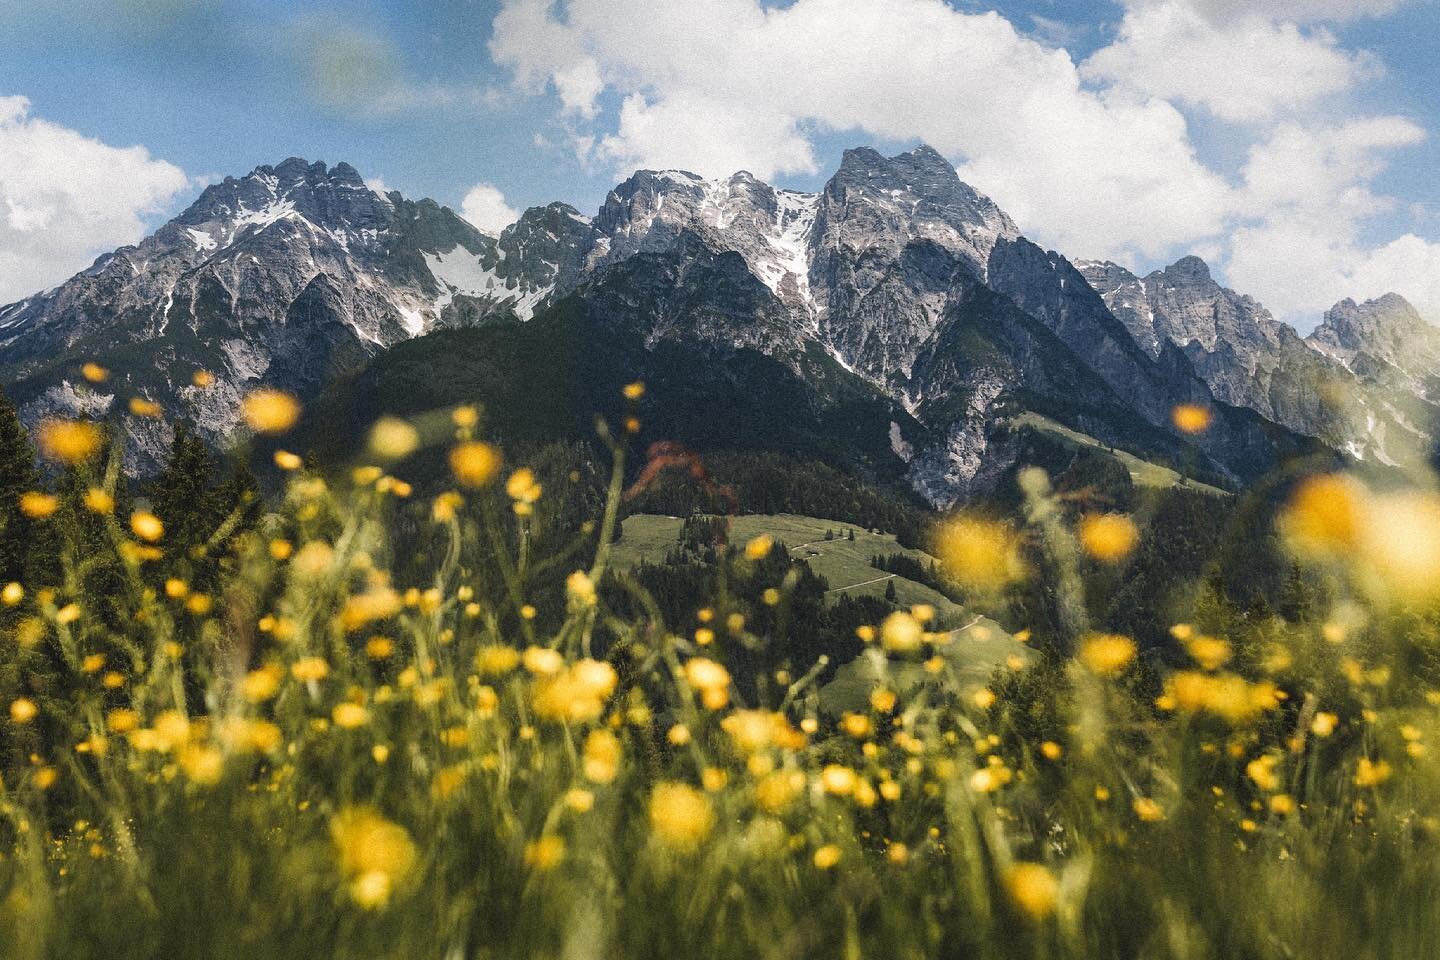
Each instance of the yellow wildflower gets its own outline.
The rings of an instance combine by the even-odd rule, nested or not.
[[[115,506],[115,499],[109,492],[99,487],[89,487],[84,496],[84,504],[87,510],[100,515],[108,515],[114,512]]]
[[[686,851],[696,849],[711,832],[715,820],[711,802],[703,793],[687,785],[674,782],[658,784],[652,794],[650,804],[650,824],[657,838],[671,849]]]
[[[291,673],[296,679],[302,682],[314,682],[325,678],[329,673],[329,665],[323,658],[311,656],[298,659],[292,666]]]
[[[1358,761],[1354,781],[1356,786],[1364,788],[1376,787],[1388,780],[1392,772],[1389,764],[1385,760],[1374,761],[1363,757]]]
[[[745,547],[745,557],[752,561],[759,561],[768,556],[774,547],[774,539],[767,534],[760,534],[748,541]]]
[[[334,707],[332,714],[332,721],[338,727],[345,729],[355,729],[367,723],[369,719],[369,711],[361,705],[353,702],[342,702]]]
[[[12,722],[20,725],[27,724],[36,717],[39,711],[34,701],[28,698],[20,697],[11,702],[9,709],[9,715]]]
[[[386,416],[378,420],[371,428],[368,444],[371,453],[384,460],[399,460],[407,457],[417,449],[420,443],[419,431],[411,423],[398,418]]]
[[[1009,527],[1000,522],[970,517],[962,517],[944,524],[936,543],[936,552],[949,574],[964,585],[975,590],[994,591],[1023,576],[1024,570],[1017,539]]]
[[[340,867],[348,882],[351,895],[361,905],[367,908],[376,908],[387,904],[395,889],[411,870],[416,860],[416,848],[407,831],[367,808],[347,808],[339,813],[331,823],[331,837]]]
[[[483,487],[492,482],[500,470],[502,460],[500,452],[494,446],[478,441],[467,441],[457,445],[451,450],[449,458],[451,469],[456,478],[462,485],[474,488]]]
[[[70,465],[79,465],[92,459],[99,453],[102,443],[102,433],[95,424],[85,421],[47,419],[40,424],[38,432],[38,443],[42,454],[49,459]]]
[[[1157,802],[1152,799],[1140,796],[1133,801],[1132,808],[1136,816],[1143,822],[1157,822],[1165,818],[1164,810]]]
[[[1005,874],[1005,888],[1014,904],[1024,913],[1036,920],[1044,920],[1054,913],[1058,899],[1059,885],[1053,873],[1043,865],[1023,862],[1013,865]]]
[[[708,709],[719,710],[726,706],[729,700],[730,675],[724,666],[710,659],[697,657],[688,661],[684,666],[685,677],[690,686],[700,692],[702,704]]]
[[[1175,406],[1171,412],[1171,419],[1174,426],[1183,433],[1196,434],[1204,432],[1210,426],[1213,415],[1209,408],[1196,404],[1186,403]]]
[[[1092,514],[1083,518],[1079,525],[1079,539],[1083,550],[1092,557],[1105,563],[1117,563],[1133,551],[1139,540],[1139,533],[1133,521],[1128,517],[1116,514]]]
[[[149,511],[137,511],[131,514],[130,523],[131,529],[135,536],[144,541],[153,543],[161,539],[164,535],[164,526],[159,517]]]
[[[291,393],[271,388],[261,388],[251,392],[244,397],[241,408],[242,416],[254,432],[264,434],[274,434],[287,431],[298,421],[301,411],[300,403]]]
[[[59,498],[54,495],[30,490],[19,497],[18,505],[21,513],[32,519],[44,519],[54,514],[59,506]]]
[[[1103,677],[1116,677],[1123,673],[1136,656],[1137,646],[1131,638],[1117,634],[1092,634],[1081,641],[1077,656],[1081,663],[1091,672]]]
[[[565,583],[568,602],[572,610],[581,611],[595,605],[597,601],[596,585],[586,572],[578,570],[568,576]]]
[[[897,653],[912,652],[920,648],[925,636],[924,630],[920,622],[910,613],[903,611],[895,611],[889,615],[881,625],[880,636],[882,645],[886,650]]]
[[[618,774],[622,753],[621,743],[614,733],[607,729],[593,730],[585,739],[582,754],[582,767],[586,779],[596,783],[610,783]]]

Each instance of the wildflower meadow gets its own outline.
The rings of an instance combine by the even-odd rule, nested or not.
[[[1154,626],[1162,645],[1095,619],[1085,591],[1168,531],[1122,511],[1076,511],[1043,470],[1021,471],[1016,511],[938,514],[925,542],[965,613],[891,600],[872,619],[826,634],[805,594],[805,563],[774,535],[730,541],[723,509],[702,597],[680,609],[616,559],[644,455],[604,423],[583,462],[535,460],[491,442],[483,410],[467,406],[374,424],[359,463],[328,467],[284,446],[302,410],[293,396],[260,391],[243,400],[262,479],[185,484],[183,471],[147,493],[126,488],[123,436],[86,421],[49,421],[34,431],[39,465],[10,494],[26,551],[0,596],[0,954],[7,958],[786,958],[1422,958],[1440,953],[1440,495],[1424,481],[1382,488],[1345,474],[1318,471],[1288,483],[1265,518],[1307,585],[1304,603],[1284,615],[1201,606]],[[1016,650],[978,669],[966,652],[982,612]],[[1064,629],[1042,636],[1014,617],[1027,590]]]

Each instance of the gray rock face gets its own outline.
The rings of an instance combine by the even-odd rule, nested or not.
[[[139,395],[160,401],[218,441],[235,427],[236,400],[257,383],[275,384],[305,394],[390,346],[439,327],[520,321],[576,297],[597,330],[622,329],[658,356],[766,356],[809,385],[815,409],[841,410],[856,397],[891,412],[882,446],[925,496],[940,505],[982,489],[1009,466],[1016,453],[1005,424],[1030,409],[1114,444],[1235,479],[1261,472],[1295,438],[1250,412],[1213,401],[1243,394],[1241,380],[1196,373],[1256,316],[1208,288],[1203,264],[1181,261],[1161,300],[1118,267],[1090,271],[1104,299],[1066,259],[1029,244],[1002,210],[963,182],[943,156],[924,146],[888,159],[870,148],[847,151],[840,168],[818,195],[776,189],[744,172],[716,181],[677,171],[640,171],[613,189],[593,220],[560,203],[534,208],[493,238],[432,201],[374,194],[353,168],[292,160],[208,187],[192,207],[136,246],[118,250],[57,289],[0,310],[0,374],[30,420],[53,410],[104,414],[121,397]],[[1195,447],[1168,425],[1177,402],[1214,404],[1217,424]],[[131,419],[143,469],[163,454],[164,427]],[[90,358],[114,368],[110,383],[93,389],[78,378],[79,365]],[[1193,331],[1201,352],[1188,356],[1152,313]],[[218,384],[203,392],[189,382],[198,368],[217,374]]]
[[[992,202],[961,181],[952,165],[927,145],[890,159],[869,148],[846,150],[841,166],[819,197],[810,244],[810,285],[815,302],[819,337],[845,365],[886,389],[908,391],[912,367],[923,343],[934,332],[955,296],[984,281],[990,251],[999,239],[1019,237],[1015,224]]]
[[[236,398],[256,383],[272,383],[306,394],[381,349],[426,330],[434,323],[448,292],[425,261],[441,251],[488,251],[495,243],[434,202],[410,203],[396,193],[384,198],[370,190],[352,167],[291,160],[207,187],[196,202],[141,243],[115,251],[58,288],[4,309],[0,329],[0,370],[29,422],[51,412],[80,412],[75,396],[91,408],[97,395],[77,376],[80,364],[93,359],[113,369],[105,395],[140,396],[163,403],[169,414],[189,417],[203,433],[218,440],[236,428]],[[162,456],[168,430],[131,420],[137,468],[144,469]],[[218,378],[210,391],[199,391],[190,380],[201,369]]]
[[[1393,293],[1361,304],[1348,299],[1336,304],[1326,315],[1323,322],[1307,339],[1312,347],[1343,365],[1363,381],[1402,387],[1433,402],[1440,400],[1440,330],[1425,321],[1403,297]]]
[[[808,244],[817,196],[773,188],[742,171],[725,180],[707,180],[683,171],[640,171],[611,191],[594,221],[599,238],[586,264],[592,272],[639,254],[671,251],[687,232],[713,250],[738,252],[752,273],[789,307],[804,315],[811,308],[808,287]]]
[[[1193,342],[1210,352],[1221,342],[1229,343],[1247,357],[1277,349],[1286,339],[1298,342],[1298,336],[1287,326],[1276,321],[1262,305],[1250,298],[1221,287],[1212,279],[1208,266],[1199,257],[1189,256],[1140,280],[1121,266],[1106,262],[1085,262],[1077,266],[1138,342],[1156,358],[1166,340],[1184,347]]]
[[[1140,279],[1114,263],[1088,262],[1081,265],[1081,271],[1141,347],[1157,358],[1167,343],[1180,347],[1218,400],[1258,412],[1266,418],[1357,456],[1391,464],[1421,456],[1429,437],[1414,426],[1415,420],[1399,411],[1391,397],[1378,395],[1348,369],[1347,364],[1312,340],[1308,345],[1290,326],[1275,319],[1258,301],[1216,284],[1203,260],[1192,256]]]
[[[478,247],[462,245],[424,255],[426,270],[444,290],[434,306],[441,326],[461,326],[514,316],[524,321],[578,284],[586,272],[586,261],[598,237],[589,220],[568,204],[554,203],[529,209],[517,221],[504,229],[496,241],[484,237]]]

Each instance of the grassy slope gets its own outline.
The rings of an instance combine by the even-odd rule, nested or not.
[[[877,534],[844,522],[785,514],[781,515],[744,515],[732,518],[731,541],[740,545],[765,532],[787,547],[793,557],[805,560],[814,572],[829,581],[832,598],[845,591],[854,596],[884,596],[888,580],[894,578],[900,605],[931,604],[941,616],[961,612],[959,606],[931,588],[901,577],[895,577],[869,565],[871,556],[902,553],[928,564],[935,558],[921,551],[901,548],[892,534]],[[645,560],[658,564],[676,543],[683,521],[679,518],[638,514],[625,520],[622,539],[615,545],[615,559],[626,567]],[[824,541],[826,530],[834,531],[836,540]],[[857,538],[852,542],[844,537],[853,528]]]
[[[1015,418],[1013,422],[1015,426],[1026,426],[1055,435],[1073,443],[1108,450],[1127,468],[1136,484],[1141,486],[1168,488],[1183,482],[1187,487],[1218,496],[1228,496],[1226,492],[1218,488],[1196,480],[1184,477],[1172,469],[1141,459],[1130,453],[1117,448],[1111,449],[1093,437],[1066,427],[1047,417],[1033,412],[1028,412]]]
[[[780,515],[745,515],[732,518],[731,541],[740,544],[764,532],[785,545],[793,557],[804,560],[831,584],[831,596],[838,597],[842,591],[855,596],[883,596],[889,580],[893,579],[899,605],[930,604],[944,621],[962,625],[942,652],[979,686],[1013,655],[1027,660],[1032,652],[990,619],[966,613],[965,609],[927,586],[878,570],[870,565],[870,556],[903,553],[928,564],[935,559],[922,551],[901,548],[893,535],[871,532],[847,523],[784,513]],[[622,539],[614,545],[613,560],[623,568],[647,560],[658,564],[677,541],[683,521],[677,517],[638,515],[625,519]],[[833,681],[822,690],[822,704],[831,712],[864,708],[869,692],[881,681],[872,663],[864,655],[840,667]],[[927,677],[919,664],[891,664],[885,684],[903,693]],[[846,540],[846,531],[855,529],[856,541]],[[824,541],[826,530],[835,531],[835,540]]]

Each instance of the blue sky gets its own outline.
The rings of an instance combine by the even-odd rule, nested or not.
[[[1303,328],[1339,295],[1374,296],[1394,286],[1440,319],[1440,16],[1434,0],[1011,0],[993,5],[961,0],[689,0],[685,3],[632,0],[473,0],[272,2],[268,0],[0,0],[0,97],[24,97],[24,109],[0,110],[0,140],[59,130],[95,144],[95,163],[106,166],[104,148],[144,147],[134,169],[135,196],[94,201],[116,207],[70,240],[53,236],[44,257],[23,255],[39,228],[63,232],[63,202],[84,208],[87,198],[59,180],[81,162],[72,150],[47,184],[41,149],[0,164],[0,194],[13,214],[0,230],[0,295],[45,284],[184,205],[203,181],[295,155],[351,164],[390,187],[461,208],[473,187],[487,185],[470,205],[475,218],[503,218],[504,210],[562,198],[591,213],[622,173],[636,165],[681,165],[718,176],[740,165],[789,187],[822,185],[845,147],[861,143],[900,148],[926,138],[954,161],[966,179],[1001,202],[1030,234],[1074,257],[1110,257],[1141,270],[1197,250],[1225,277]]]

